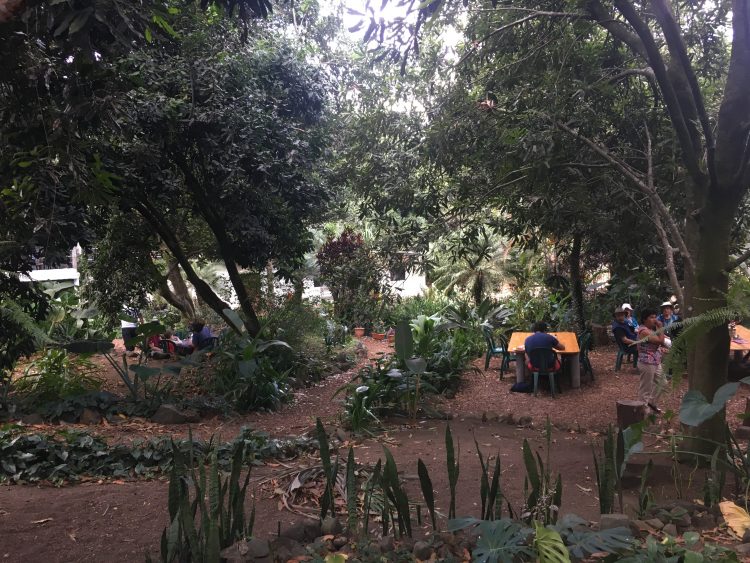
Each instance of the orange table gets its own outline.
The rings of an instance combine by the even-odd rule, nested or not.
[[[580,388],[580,364],[579,359],[580,349],[577,340],[576,334],[572,332],[550,332],[566,349],[557,351],[567,362],[570,366],[571,384],[573,388]],[[508,345],[509,352],[516,354],[516,378],[519,383],[525,380],[527,371],[525,358],[524,347],[525,339],[533,333],[529,332],[513,332]]]
[[[744,327],[740,325],[736,325],[736,339],[730,339],[730,352],[734,352],[734,361],[741,362],[743,358],[743,352],[750,351],[750,329]]]
[[[743,341],[738,341],[734,339],[730,340],[730,351],[750,351],[750,329],[746,328],[741,325],[736,325],[736,334],[737,338]]]

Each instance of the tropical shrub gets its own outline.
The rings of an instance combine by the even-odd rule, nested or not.
[[[94,307],[90,307],[86,299],[82,298],[78,290],[72,288],[61,292],[51,300],[49,314],[43,325],[51,339],[57,342],[70,342],[76,340],[110,339],[114,336],[112,326]],[[53,288],[49,293],[56,293]]]
[[[277,340],[263,340],[259,338],[252,339],[244,335],[238,335],[232,332],[222,335],[212,358],[201,366],[202,380],[201,384],[206,392],[222,396],[239,412],[248,412],[262,409],[277,410],[281,404],[289,399],[289,385],[288,378],[290,370],[280,371],[274,361],[269,349],[273,347],[291,348],[285,342]]]
[[[98,367],[89,360],[79,356],[70,356],[65,349],[50,348],[46,350],[25,368],[23,376],[14,382],[14,394],[25,410],[32,410],[46,404],[85,394],[100,388],[102,383],[101,379],[97,377]]]
[[[338,237],[330,236],[316,255],[321,277],[331,292],[334,302],[334,316],[350,327],[357,325],[362,326],[377,320],[381,320],[388,308],[391,298],[390,290],[384,279],[382,272],[386,271],[386,266],[382,259],[364,242],[362,235],[347,226]]]
[[[388,308],[384,317],[384,321],[391,326],[395,326],[398,322],[415,318],[421,315],[430,316],[441,314],[451,305],[452,301],[442,293],[433,288],[428,288],[422,295],[406,298],[396,297],[393,304]]]

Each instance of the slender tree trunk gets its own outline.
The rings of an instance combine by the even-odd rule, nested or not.
[[[167,278],[172,285],[174,295],[176,299],[180,304],[179,308],[185,317],[190,318],[195,318],[195,307],[187,285],[184,280],[180,271],[179,263],[174,257],[170,256],[167,260]]]
[[[481,270],[476,273],[474,281],[472,288],[472,293],[476,308],[481,304],[483,298],[485,286],[485,281],[484,274]]]
[[[136,209],[159,236],[183,269],[188,279],[195,289],[198,296],[226,322],[228,326],[234,328],[232,320],[227,317],[223,310],[230,308],[229,304],[223,301],[212,289],[194,270],[188,258],[174,234],[155,209],[146,202],[137,202]]]
[[[297,272],[294,278],[293,285],[294,290],[293,297],[293,303],[296,305],[300,305],[302,302],[304,291],[304,278],[299,271]]]
[[[574,236],[572,248],[569,255],[570,283],[571,306],[573,313],[573,322],[576,333],[582,332],[586,325],[585,320],[583,296],[583,283],[580,264],[581,260],[581,255],[582,237],[577,232]]]
[[[184,304],[170,288],[166,277],[162,277],[159,282],[158,291],[159,295],[167,301],[167,303],[179,310],[182,316],[189,319],[194,318],[194,311],[191,313],[185,310]]]
[[[245,317],[244,321],[248,333],[253,337],[257,336],[260,331],[260,322],[255,312],[250,295],[247,290],[239,273],[236,263],[230,259],[224,256],[224,262],[232,285],[238,297],[241,309]]]
[[[266,277],[266,287],[267,291],[266,296],[266,309],[270,311],[275,305],[275,282],[274,275],[273,264],[270,260],[266,265],[265,271]]]

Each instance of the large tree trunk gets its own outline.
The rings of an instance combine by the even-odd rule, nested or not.
[[[696,269],[688,292],[690,312],[695,315],[727,305],[726,294],[728,286],[727,268],[730,261],[731,228],[740,203],[750,184],[750,167],[748,163],[748,141],[750,134],[750,22],[750,3],[745,0],[733,0],[733,33],[732,54],[716,130],[715,162],[716,166],[716,184],[706,194],[704,198],[695,202],[695,211],[689,218],[690,240],[693,246]],[[711,402],[716,390],[727,381],[729,333],[723,324],[698,337],[689,360],[688,376],[691,389],[699,391]],[[723,442],[725,413],[724,410],[695,430],[691,449],[705,453],[713,452],[714,446],[701,438]]]
[[[727,305],[728,276],[725,269],[729,254],[730,232],[735,209],[728,206],[725,201],[707,203],[693,228],[697,229],[695,256],[696,269],[692,285],[688,292],[690,301],[687,306],[692,317]],[[727,326],[723,324],[698,336],[688,359],[688,374],[689,388],[702,393],[711,402],[716,390],[727,382],[729,339]],[[709,454],[715,449],[715,444],[706,440],[721,441],[724,432],[725,414],[724,410],[690,433],[694,438],[689,446],[689,450]]]
[[[581,259],[581,250],[582,242],[580,234],[575,234],[571,251],[569,255],[570,283],[571,306],[573,313],[573,322],[575,331],[580,334],[586,327],[585,319],[583,297],[583,283],[580,265]]]

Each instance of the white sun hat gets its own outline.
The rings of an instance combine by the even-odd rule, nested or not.
[[[671,301],[664,301],[660,306],[660,308],[668,307],[673,308],[673,305]]]
[[[621,307],[624,310],[628,310],[633,311],[633,309],[629,303],[623,303]]]

